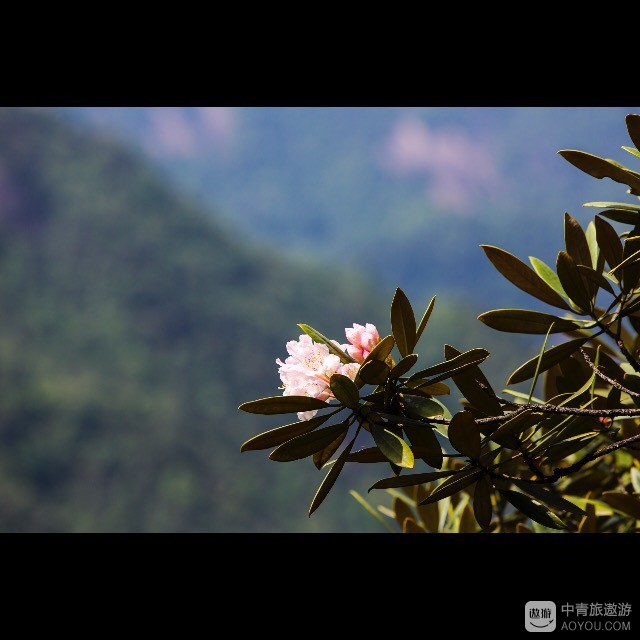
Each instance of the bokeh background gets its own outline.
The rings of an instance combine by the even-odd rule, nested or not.
[[[631,164],[635,161],[619,147],[628,143],[623,117],[639,107],[607,108],[183,108],[179,107],[0,109],[0,527],[2,531],[204,531],[277,532],[377,531],[379,527],[347,494],[351,487],[363,492],[381,474],[362,465],[348,467],[323,507],[308,520],[306,510],[322,475],[309,460],[279,465],[260,452],[239,455],[241,441],[286,421],[240,414],[236,407],[243,401],[278,393],[276,358],[285,356],[284,343],[300,335],[295,323],[306,322],[337,339],[352,322],[373,322],[388,333],[388,308],[395,286],[403,286],[420,314],[433,293],[439,297],[420,353],[440,362],[444,341],[464,349],[482,345],[493,351],[485,369],[498,389],[515,366],[539,350],[539,341],[492,332],[474,319],[480,312],[497,307],[533,305],[491,268],[478,244],[488,243],[553,264],[562,240],[562,213],[567,210],[585,224],[594,211],[580,208],[583,201],[625,198],[623,186],[587,177],[554,154],[559,148],[578,148]]]

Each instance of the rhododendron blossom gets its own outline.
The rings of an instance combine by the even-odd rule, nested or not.
[[[338,356],[331,354],[327,346],[314,342],[308,335],[301,335],[298,341],[290,341],[285,345],[289,354],[284,363],[279,359],[275,360],[279,366],[279,373],[284,387],[283,396],[294,395],[307,396],[326,401],[334,397],[330,387],[330,377],[336,373],[344,375],[354,380],[360,365],[356,363],[343,364]],[[318,411],[298,412],[298,419],[307,420],[313,417]],[[335,341],[331,341],[344,351],[347,345],[341,345]]]
[[[356,362],[361,363],[365,360],[373,348],[380,342],[380,337],[377,329],[374,324],[367,323],[365,326],[354,323],[352,328],[345,328],[346,336],[350,344],[346,346],[346,351]]]

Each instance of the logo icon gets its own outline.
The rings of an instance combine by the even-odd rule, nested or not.
[[[550,601],[528,601],[525,606],[525,629],[530,632],[553,632],[556,628],[556,606],[554,602]]]

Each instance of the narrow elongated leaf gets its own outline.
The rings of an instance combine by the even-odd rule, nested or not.
[[[571,310],[569,306],[557,292],[552,288],[536,273],[514,255],[502,249],[488,245],[481,245],[486,255],[499,272],[513,284],[525,292],[550,305],[569,311]]]
[[[478,366],[472,366],[466,370],[453,376],[452,379],[460,391],[473,407],[488,416],[495,416],[502,415],[503,411],[499,402],[495,397],[492,387]],[[445,359],[453,359],[460,355],[459,351],[450,345],[444,344]]]
[[[541,503],[535,500],[523,493],[510,490],[501,490],[500,492],[510,504],[511,504],[518,510],[533,521],[546,527],[553,529],[567,529],[566,525],[551,511]]]
[[[415,461],[414,456],[411,450],[404,440],[388,430],[377,424],[371,424],[371,432],[377,446],[389,461],[398,466],[404,468],[413,468]]]
[[[404,487],[420,485],[439,479],[448,477],[454,475],[456,471],[444,471],[418,474],[402,475],[397,477],[387,478],[379,481],[370,487],[369,491],[376,489],[383,489]]]
[[[593,221],[589,221],[585,235],[590,254],[591,262],[588,266],[597,271],[600,251],[597,242],[597,237],[595,225]]]
[[[591,267],[593,266],[591,254],[585,234],[582,228],[575,218],[565,212],[564,221],[564,229],[566,249],[569,254],[577,265],[585,265]]]
[[[598,244],[610,269],[613,269],[623,261],[623,245],[615,229],[607,222],[598,216],[595,216],[595,224]]]
[[[580,522],[578,530],[578,533],[597,533],[598,528],[597,525],[597,520],[595,507],[592,503],[587,503],[586,508],[585,515]]]
[[[275,447],[289,440],[313,430],[328,420],[331,416],[331,414],[321,416],[317,416],[306,421],[303,421],[279,427],[255,436],[241,445],[241,452],[253,450],[261,450]]]
[[[475,348],[463,353],[458,352],[458,356],[453,356],[444,362],[431,366],[412,375],[408,380],[431,378],[446,373],[463,371],[462,367],[469,366],[475,366],[483,361],[490,356],[490,352],[482,348]]]
[[[351,409],[356,409],[359,405],[359,393],[358,389],[352,380],[341,374],[333,374],[330,379],[330,388],[337,400],[343,405]]]
[[[640,494],[640,472],[637,468],[633,467],[630,469],[630,473],[632,485],[635,492]]]
[[[392,369],[389,376],[396,379],[404,375],[414,366],[418,359],[418,356],[415,354],[410,354],[405,357]]]
[[[560,150],[558,154],[582,171],[598,179],[609,178],[615,181],[630,187],[635,196],[640,194],[640,178],[631,171],[611,159],[605,159],[582,151],[572,150]]]
[[[530,256],[529,259],[535,272],[555,291],[560,295],[568,298],[568,297],[555,271],[540,259]]]
[[[448,429],[448,436],[451,443],[456,450],[473,459],[480,458],[481,440],[480,432],[472,415],[467,411],[462,411],[454,415]]]
[[[444,415],[444,409],[442,404],[433,399],[409,395],[402,393],[400,397],[405,414],[410,418],[419,419],[423,418],[427,419],[431,417],[440,416]]]
[[[321,450],[313,454],[313,462],[318,470],[322,469],[324,465],[328,462],[338,449],[346,437],[347,433],[346,429],[331,443]]]
[[[560,251],[558,255],[556,266],[558,276],[563,287],[571,299],[583,312],[587,312],[591,309],[592,305],[590,293],[586,287],[582,277],[574,261],[570,255],[564,251]]]
[[[476,521],[482,529],[486,529],[490,526],[493,513],[491,500],[492,486],[488,476],[482,476],[477,480],[473,500],[473,511]]]
[[[546,371],[574,353],[590,339],[589,338],[578,338],[553,347],[545,352],[540,362],[539,373]],[[515,384],[530,379],[535,375],[536,367],[538,363],[539,356],[536,356],[524,364],[511,374],[507,382],[507,385]]]
[[[423,527],[429,532],[434,533],[438,533],[440,516],[439,511],[439,506],[436,502],[430,505],[418,506],[417,511],[420,517]],[[414,489],[414,502],[418,505],[428,497],[432,487],[430,483],[426,485],[417,485]]]
[[[383,362],[385,362],[392,350],[395,343],[393,336],[389,335],[382,339],[371,351],[363,363],[363,365],[372,360],[377,360]]]
[[[626,117],[626,123],[628,132],[631,139],[636,148],[636,149],[640,150],[640,115],[636,114],[628,114]]]
[[[269,458],[275,461],[282,462],[286,462],[304,458],[309,456],[323,449],[329,445],[340,435],[348,430],[347,422],[329,426],[297,437],[281,445],[270,454]]]
[[[427,307],[416,332],[416,338],[414,348],[418,343],[430,318],[435,304],[436,297],[435,294],[430,301]]]
[[[490,434],[490,439],[502,446],[514,449],[518,448],[518,436],[527,429],[541,420],[541,416],[533,416],[531,410],[526,410],[503,423],[495,430]]]
[[[397,287],[391,306],[391,325],[394,338],[399,351],[403,358],[412,353],[416,342],[416,327],[415,316],[411,305],[407,297],[401,289]]]
[[[623,250],[623,262],[628,261],[626,265],[622,270],[622,280],[623,284],[622,289],[626,294],[637,286],[640,279],[640,225],[636,225],[633,230],[630,236],[626,238]]]
[[[640,500],[632,495],[620,492],[606,491],[602,495],[602,499],[609,505],[622,512],[640,521]]]
[[[389,376],[390,370],[388,366],[384,362],[377,360],[371,360],[360,368],[358,375],[361,380],[367,384],[382,385],[384,384]]]
[[[390,525],[387,520],[383,519],[379,512],[374,509],[360,494],[353,490],[348,491],[352,497],[371,515],[383,525],[386,529],[392,533],[395,533],[395,531]]]
[[[579,329],[580,325],[570,320],[560,318],[541,312],[516,309],[499,309],[486,312],[478,316],[478,320],[493,329],[504,332],[528,334],[546,334],[553,323],[552,333],[560,333]]]
[[[421,427],[405,425],[403,429],[407,436],[413,447],[414,455],[418,449],[422,458],[428,465],[438,469],[442,467],[443,461],[443,452],[440,444],[432,429],[427,426]]]
[[[457,493],[475,482],[483,473],[479,470],[470,470],[461,472],[446,480],[435,489],[427,499],[420,503],[422,505],[433,503]]]
[[[517,487],[530,496],[544,503],[548,506],[562,511],[566,511],[580,518],[585,515],[585,511],[575,504],[559,495],[537,484],[528,483],[524,481],[514,481]]]
[[[477,528],[473,510],[469,503],[466,503],[464,506],[460,515],[458,530],[459,533],[473,533],[477,532]]]
[[[387,459],[377,447],[371,447],[369,448],[361,449],[350,454],[350,455],[347,461],[351,462],[368,464],[388,462]]]
[[[583,265],[579,265],[578,270],[582,275],[598,287],[603,289],[610,293],[611,295],[615,295],[614,291],[610,283],[604,276],[593,269],[589,267]],[[554,329],[555,332],[555,326]]]
[[[618,209],[607,209],[609,210],[600,211],[598,215],[623,224],[636,225],[640,219],[640,216],[636,213],[630,211]]]
[[[314,398],[303,396],[295,396],[280,396],[265,398],[245,403],[240,405],[239,409],[246,412],[254,414],[271,415],[283,414],[301,412],[326,408],[330,406],[328,403]]]
[[[448,385],[442,382],[433,382],[416,387],[416,391],[421,391],[427,394],[434,396],[449,395],[451,391]]]
[[[306,324],[298,324],[302,331],[306,334],[315,342],[326,345],[331,353],[338,356],[343,363],[353,363],[355,360],[325,336],[312,327]]]
[[[640,151],[634,147],[622,146],[621,148],[631,154],[638,158],[640,158]]]
[[[349,443],[332,466],[319,487],[311,503],[309,511],[309,518],[324,500],[335,483],[344,466],[353,446],[355,439]]]
[[[584,207],[594,207],[604,209],[617,209],[622,211],[626,211],[640,213],[640,205],[630,204],[631,203],[608,202],[591,202],[581,205]]]
[[[537,382],[540,372],[541,363],[544,356],[545,351],[549,336],[553,327],[551,326],[547,332],[537,361],[528,399],[527,400],[527,404],[531,404],[531,399],[533,396]]]

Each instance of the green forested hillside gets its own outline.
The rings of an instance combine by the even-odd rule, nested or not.
[[[297,336],[296,322],[310,322],[337,338],[342,328],[353,322],[375,322],[386,328],[391,286],[380,289],[350,273],[302,263],[240,241],[189,200],[173,193],[153,167],[119,146],[76,132],[48,112],[10,108],[0,110],[0,531],[287,531],[376,530],[367,516],[351,504],[346,485],[332,495],[333,507],[321,511],[310,521],[301,516],[318,473],[309,461],[287,466],[239,452],[240,443],[270,423],[235,411],[239,402],[277,392],[276,356],[284,356],[284,342]],[[431,355],[439,357],[446,324],[451,341],[451,319],[455,312],[457,344],[499,342],[464,309],[454,311],[441,303],[432,332]],[[519,359],[502,340],[496,358]],[[351,481],[351,486],[366,487],[365,472]]]

